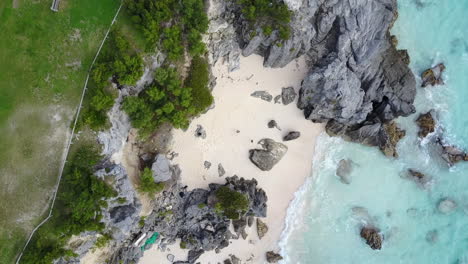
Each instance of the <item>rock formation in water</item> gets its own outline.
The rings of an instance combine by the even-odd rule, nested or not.
[[[373,227],[362,227],[360,233],[361,236],[371,248],[375,250],[380,250],[382,247],[383,237],[380,233],[380,230],[377,229]]]
[[[383,124],[401,116],[407,116],[415,112],[413,104],[416,92],[416,81],[408,66],[409,60],[406,52],[397,50],[389,32],[397,16],[397,0],[332,1],[284,0],[292,11],[290,39],[284,41],[280,39],[278,31],[266,36],[259,27],[252,27],[242,14],[240,7],[228,1],[215,1],[220,9],[224,10],[222,19],[214,24],[224,21],[234,26],[237,34],[237,40],[244,56],[256,53],[265,57],[264,65],[268,67],[282,67],[301,55],[306,55],[310,66],[309,74],[303,81],[299,96],[298,105],[304,112],[306,118],[315,122],[333,122],[334,127],[333,135],[344,135],[346,139],[359,142],[365,141],[380,142],[372,145],[379,146],[388,134],[380,132]],[[232,36],[232,28],[218,31],[216,37],[226,35]],[[398,156],[393,150],[386,153],[391,156]],[[229,50],[224,54],[231,54]],[[356,134],[362,135],[356,138]]]
[[[422,83],[422,87],[425,87],[429,85],[433,86],[438,85],[444,84],[442,77],[442,74],[445,70],[445,66],[442,62],[433,67],[424,71],[421,75]]]
[[[420,115],[416,121],[417,125],[419,126],[419,130],[418,135],[420,138],[424,138],[431,133],[435,132],[436,123],[434,117],[434,111],[430,111],[428,112]]]

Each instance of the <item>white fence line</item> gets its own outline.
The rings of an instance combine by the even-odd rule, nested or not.
[[[55,185],[53,198],[50,207],[48,216],[38,225],[33,229],[28,239],[16,261],[16,264],[19,263],[24,252],[31,240],[36,231],[52,217],[52,213],[55,202],[57,195],[63,172],[68,157],[70,146],[71,146],[75,131],[78,120],[81,110],[84,97],[86,93],[88,81],[90,76],[91,70],[94,65],[109,34],[111,29],[114,24],[121,9],[124,4],[121,3],[111,23],[91,64],[89,68],[81,96],[80,101],[75,117],[71,134],[68,140],[67,146],[66,146],[63,160],[59,169],[59,173],[56,185]]]

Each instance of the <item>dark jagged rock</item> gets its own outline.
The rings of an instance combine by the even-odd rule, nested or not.
[[[268,251],[267,253],[266,251],[266,258],[268,263],[277,263],[279,261],[283,259],[283,257],[279,254],[272,251]]]
[[[195,136],[200,138],[205,139],[206,137],[206,132],[204,128],[200,125],[197,125],[197,128],[195,132]]]
[[[188,252],[188,256],[187,260],[189,264],[195,263],[195,262],[204,252],[204,250],[200,249],[202,250],[191,250]]]
[[[297,94],[293,87],[284,87],[286,88],[282,88],[282,95],[281,93],[282,103],[285,105],[287,105],[293,102],[294,102],[295,98],[296,98]]]
[[[206,169],[210,169],[211,165],[212,165],[211,162],[207,161],[204,161],[204,168]]]
[[[441,63],[433,67],[424,71],[421,75],[422,83],[422,87],[425,87],[429,85],[433,86],[438,85],[444,84],[444,83],[442,79],[442,73],[443,73],[445,69],[445,64]]]
[[[256,91],[250,95],[253,97],[259,98],[265,101],[270,102],[273,100],[273,96],[267,92],[265,91]]]
[[[387,157],[399,157],[396,148],[398,143],[405,135],[405,131],[399,128],[395,122],[391,122],[383,124],[379,123],[364,125],[348,126],[332,120],[326,124],[326,132],[331,136],[340,136],[345,140],[371,146],[377,146]]]
[[[433,116],[433,111],[431,111],[424,114],[421,114],[416,121],[416,122],[419,127],[419,131],[418,133],[419,137],[424,138],[429,134],[434,132],[436,124],[435,120]]]
[[[302,134],[298,131],[292,131],[287,134],[287,135],[283,137],[283,141],[289,141],[294,140],[300,137],[301,135]]]
[[[340,181],[346,184],[350,184],[351,183],[350,174],[351,174],[353,165],[351,160],[347,159],[343,159],[338,162],[336,173],[336,174],[340,179]]]
[[[243,194],[248,198],[249,204],[247,212],[241,217],[242,223],[236,221],[235,223],[239,231],[247,225],[246,216],[265,217],[267,209],[266,205],[267,197],[264,190],[257,188],[257,180],[248,180],[234,176],[227,177],[225,185],[217,184],[210,184],[208,189],[195,189],[191,191],[177,183],[167,187],[165,191],[158,196],[155,202],[158,206],[146,219],[144,227],[128,239],[128,243],[113,254],[111,263],[136,263],[142,254],[140,249],[133,247],[132,243],[140,234],[156,232],[160,233],[160,247],[164,248],[170,244],[174,244],[178,238],[183,242],[185,247],[190,250],[189,257],[185,263],[193,263],[205,251],[226,248],[233,236],[229,230],[231,221],[216,211],[212,202],[216,192],[220,187],[225,186]]]
[[[381,231],[373,227],[363,227],[360,232],[360,235],[372,249],[376,250],[380,250],[382,247],[383,237],[378,233]]]
[[[236,255],[232,255],[230,256],[231,258],[232,264],[241,264],[241,263],[240,259],[235,256]]]
[[[259,143],[262,147],[262,149],[254,149],[250,150],[250,159],[257,167],[263,171],[268,171],[272,169],[283,157],[287,152],[288,148],[284,144],[276,142],[274,140],[266,138],[259,141]]]

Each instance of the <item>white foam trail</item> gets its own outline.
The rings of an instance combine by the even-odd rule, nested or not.
[[[338,138],[331,138],[323,132],[317,139],[317,143],[315,148],[311,175],[306,180],[304,184],[295,192],[294,197],[288,208],[285,222],[285,226],[281,235],[279,243],[280,248],[280,252],[284,259],[280,263],[284,264],[291,263],[290,257],[288,254],[288,244],[291,242],[290,237],[298,227],[305,226],[300,222],[305,220],[304,214],[312,208],[305,208],[307,201],[307,194],[314,191],[319,179],[318,172],[331,166],[336,166],[336,162],[334,162],[333,158],[337,148],[332,148],[329,146],[340,146],[342,140]]]

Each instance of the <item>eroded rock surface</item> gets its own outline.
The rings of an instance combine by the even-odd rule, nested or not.
[[[142,233],[152,234],[157,231],[161,236],[159,248],[165,249],[167,245],[174,244],[178,238],[183,242],[185,247],[192,252],[192,259],[190,255],[186,263],[193,263],[196,258],[205,251],[225,248],[233,236],[229,230],[231,221],[223,215],[216,212],[214,195],[220,187],[224,186],[241,193],[247,197],[249,202],[248,210],[241,218],[242,222],[237,222],[239,232],[247,223],[246,216],[265,217],[267,208],[267,197],[264,191],[257,187],[257,180],[247,180],[235,176],[226,178],[226,184],[210,184],[208,189],[195,189],[188,192],[187,187],[175,182],[156,198],[155,204],[158,205],[146,219],[145,224],[139,231],[130,236],[127,243],[112,255],[112,263],[129,263],[133,262],[137,263],[142,254],[139,248],[135,249],[132,244]]]

